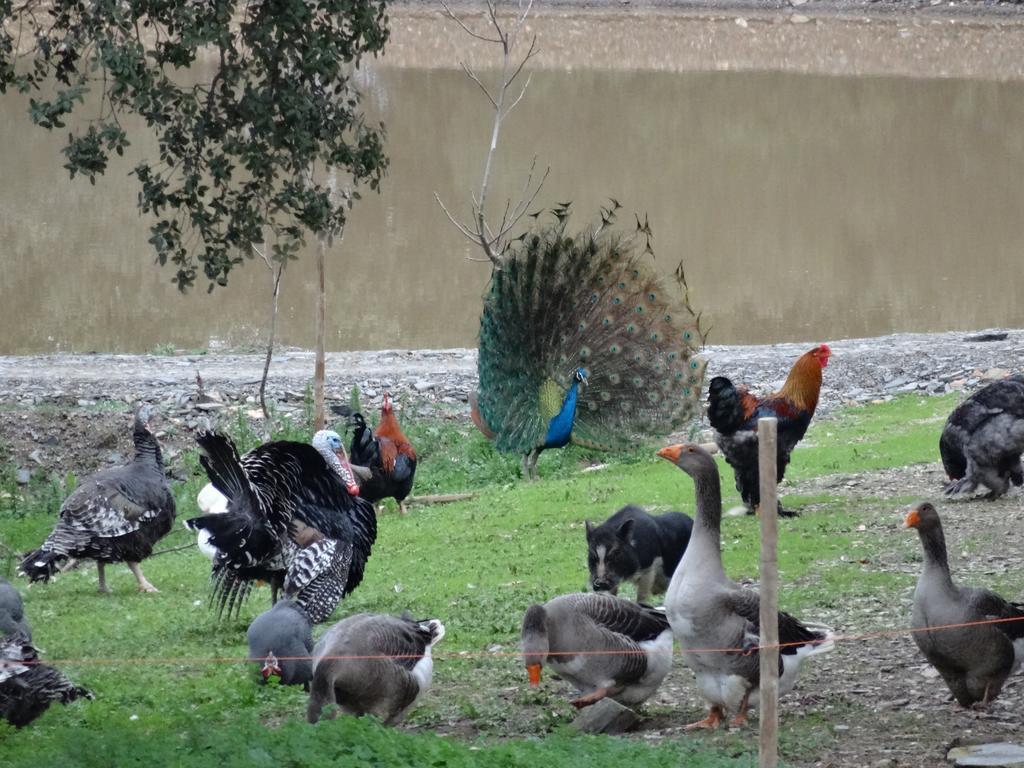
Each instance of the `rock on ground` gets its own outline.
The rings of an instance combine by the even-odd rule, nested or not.
[[[596,703],[581,710],[572,724],[578,730],[589,733],[621,734],[635,728],[640,721],[640,717],[631,709],[609,698],[605,698]]]

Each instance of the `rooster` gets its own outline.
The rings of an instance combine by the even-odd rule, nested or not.
[[[792,451],[805,434],[818,403],[824,368],[831,354],[830,348],[823,343],[802,355],[794,364],[782,388],[777,392],[761,399],[751,394],[743,386],[736,387],[728,378],[719,376],[712,379],[709,386],[708,420],[717,433],[716,442],[734,471],[737,489],[751,512],[756,512],[760,500],[759,493],[757,422],[761,417],[777,417],[778,424],[777,481],[782,481]],[[795,512],[783,509],[779,504],[778,515],[795,516]]]
[[[394,412],[390,395],[385,393],[381,409],[381,417],[376,429],[370,429],[361,413],[343,406],[331,407],[335,413],[347,417],[349,425],[354,428],[349,457],[355,471],[360,478],[360,496],[374,504],[381,499],[391,497],[397,501],[401,512],[406,513],[405,499],[411,491],[415,474],[417,459],[415,450],[402,431]]]

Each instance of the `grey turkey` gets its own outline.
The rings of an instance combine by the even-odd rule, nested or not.
[[[26,635],[18,631],[0,640],[0,717],[19,728],[24,727],[44,713],[52,702],[67,704],[79,698],[93,699],[92,693],[86,689],[73,683],[57,669],[39,663],[38,652]]]
[[[288,441],[266,443],[240,457],[233,442],[224,434],[203,431],[196,437],[203,454],[199,458],[211,482],[228,500],[226,512],[195,517],[185,523],[193,530],[206,532],[209,544],[217,550],[212,569],[214,604],[220,615],[237,613],[256,579],[270,582],[274,604],[281,589],[307,612],[313,624],[326,620],[340,601],[360,584],[376,535],[376,518],[372,505],[358,496],[358,487],[347,463],[340,437],[331,430],[317,432],[311,444]]]
[[[149,427],[153,412],[152,407],[147,405],[140,408],[135,415],[133,433],[135,452],[133,460],[124,466],[103,470],[84,478],[62,505],[57,525],[40,548],[25,555],[18,570],[32,581],[48,581],[68,559],[93,559],[97,564],[100,592],[108,592],[104,568],[107,563],[126,562],[136,579],[140,591],[151,592],[159,591],[143,576],[140,563],[152,554],[154,544],[171,530],[176,514],[175,503],[165,476],[160,445]]]
[[[1018,374],[990,384],[969,397],[955,409],[948,418],[940,439],[940,452],[945,471],[951,482],[944,489],[946,495],[974,492],[980,483],[989,488],[985,498],[993,500],[1006,493],[1011,484],[1018,486],[1024,485],[1024,474],[1021,467],[1021,456],[1024,451],[1024,375]]]
[[[5,579],[0,576],[0,638],[19,632],[31,641],[31,630],[24,616],[23,602],[19,591]]]

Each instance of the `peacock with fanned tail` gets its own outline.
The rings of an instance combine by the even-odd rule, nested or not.
[[[471,399],[474,421],[499,450],[523,454],[523,476],[535,480],[537,459],[543,450],[573,444],[607,449],[640,435],[661,436],[679,429],[700,413],[700,395],[705,363],[696,355],[704,337],[699,315],[690,307],[681,263],[675,274],[681,290],[673,292],[653,269],[650,226],[638,218],[635,232],[624,233],[613,225],[618,204],[614,200],[611,208],[602,208],[600,223],[575,235],[567,234],[569,205],[554,208],[554,221],[541,223],[509,246],[500,268],[495,269],[485,296],[480,328],[478,365],[479,391]]]

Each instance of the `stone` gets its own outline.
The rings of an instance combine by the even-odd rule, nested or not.
[[[974,335],[964,337],[964,342],[992,342],[1005,340],[1008,336],[1007,332],[996,331],[994,332],[984,332]],[[932,2],[933,5],[938,3]]]
[[[1003,379],[1009,375],[1009,371],[1005,369],[996,367],[992,367],[985,371],[981,376],[983,381],[995,381]]]
[[[740,27],[745,29],[748,28],[748,21],[744,18],[740,17],[735,20],[735,24]]]
[[[805,15],[801,14],[794,14],[790,17],[790,21],[795,24],[801,24],[808,23],[811,19]]]
[[[223,409],[227,407],[224,403],[218,402],[206,402],[202,403],[198,403],[195,408],[205,411],[210,411]]]
[[[956,747],[947,752],[947,760],[958,766],[1000,766],[1004,767],[1017,766],[1024,766],[1024,746],[1005,742]]]
[[[898,390],[910,383],[911,379],[905,375],[884,383],[883,388],[888,391]]]
[[[413,388],[418,392],[423,392],[434,388],[437,385],[433,382],[428,380],[418,380],[413,384]]]
[[[31,471],[26,468],[19,468],[16,472],[15,479],[17,484],[22,485],[26,485],[30,482],[31,476]]]
[[[640,721],[640,717],[631,709],[622,705],[610,698],[606,698],[590,706],[583,708],[571,725],[582,732],[589,733],[622,734],[636,727]]]

